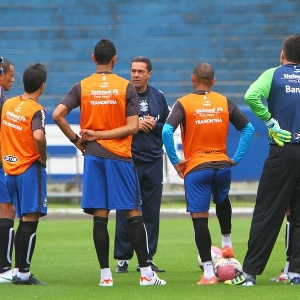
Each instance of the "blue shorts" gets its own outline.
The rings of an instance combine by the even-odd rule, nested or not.
[[[84,158],[84,176],[83,183],[82,208],[86,213],[93,214],[93,209],[122,210],[131,210],[136,207],[141,211],[141,195],[138,177],[133,162],[123,161],[87,155]]]
[[[214,204],[221,204],[227,197],[230,189],[231,179],[231,167],[221,169],[213,169],[201,170],[190,173],[187,174],[184,179],[186,200],[187,202],[187,212],[205,212],[209,210],[211,197],[212,197]]]
[[[4,172],[3,168],[0,168],[0,204],[3,203],[12,203],[11,199],[9,195],[8,189],[6,183]]]
[[[26,171],[19,175],[6,175],[6,181],[9,193],[16,210],[16,215],[19,219],[24,215],[30,213],[40,212],[40,215],[43,216],[47,215],[47,203],[46,180],[46,169],[38,162],[34,162]]]

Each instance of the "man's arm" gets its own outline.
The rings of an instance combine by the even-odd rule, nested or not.
[[[284,130],[282,130],[277,120],[273,119],[270,112],[269,112],[268,108],[263,105],[261,99],[268,99],[273,77],[274,72],[277,68],[271,68],[263,73],[249,88],[245,95],[245,99],[251,109],[257,117],[263,120],[268,128],[270,138],[273,138],[276,143],[280,146],[282,146],[286,143],[289,143],[291,140],[291,132]]]
[[[33,135],[36,148],[40,156],[40,158],[38,159],[41,163],[42,165],[46,167],[47,155],[46,156],[47,150],[46,143],[46,139],[44,131],[41,129],[37,129],[33,131]]]
[[[273,68],[266,71],[250,86],[245,95],[245,100],[250,107],[254,114],[260,119],[261,119],[266,122],[266,121],[270,120],[271,116],[271,115],[267,107],[262,103],[262,99],[268,99],[271,86],[272,82],[273,75],[276,68]]]
[[[160,104],[162,108],[162,112],[159,116],[159,119],[157,120],[153,129],[153,132],[160,137],[162,136],[162,130],[168,116],[170,112],[170,108],[168,104],[167,100],[162,92],[161,91],[162,95],[161,104]]]
[[[167,123],[165,123],[165,124],[162,131],[162,137],[165,148],[170,161],[181,178],[184,178],[183,174],[185,169],[187,160],[179,159],[179,158],[176,153],[174,142],[174,130],[173,126]]]
[[[162,131],[162,135],[163,143],[165,147],[167,154],[172,165],[176,165],[180,160],[178,156],[177,155],[174,142],[174,130],[173,126],[167,123],[165,123],[165,124]]]
[[[46,113],[43,109],[42,110],[38,110],[34,115],[32,119],[31,127],[35,145],[40,157],[39,157],[38,161],[46,167],[47,153],[47,147],[45,133]]]
[[[231,100],[227,99],[229,114],[229,119],[236,129],[237,130],[241,132],[239,143],[236,151],[233,157],[229,158],[231,165],[235,165],[238,164],[246,152],[249,146],[251,140],[255,131],[254,127],[252,125],[249,121],[245,114],[234,104]]]
[[[241,133],[239,142],[238,147],[234,155],[231,160],[231,164],[235,165],[238,164],[246,152],[249,146],[251,140],[255,131],[255,130],[251,123],[249,121],[245,127],[240,130]]]
[[[52,115],[52,117],[54,121],[67,138],[71,141],[75,139],[77,135],[72,129],[67,121],[65,117],[69,113],[67,108],[64,104],[59,104],[54,111]],[[78,141],[73,144],[80,150],[82,151],[86,148],[83,142],[81,137],[78,137]]]
[[[125,119],[127,120],[126,125],[116,128],[109,130],[101,131],[97,131],[86,129],[82,129],[80,130],[80,134],[85,141],[91,141],[103,139],[116,139],[126,137],[137,133],[139,128],[139,116],[137,115],[132,115],[134,116],[129,116]]]

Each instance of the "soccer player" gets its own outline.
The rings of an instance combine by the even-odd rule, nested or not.
[[[5,180],[5,177],[2,165],[2,156],[0,155],[1,159],[0,160],[0,283],[11,283],[12,279],[12,273],[11,269],[12,263],[12,253],[14,241],[14,227],[15,209],[9,195]],[[0,77],[0,116],[2,109],[3,105],[6,99],[4,92],[10,90],[15,80],[14,75],[14,67],[11,61],[6,58],[1,58],[2,62],[1,66],[2,70]]]
[[[34,251],[36,240],[36,234],[39,218],[47,214],[46,171],[46,153],[45,120],[46,116],[44,108],[37,102],[44,90],[47,77],[47,72],[44,66],[40,64],[36,64],[29,67],[24,71],[23,76],[24,91],[23,95],[8,99],[3,105],[1,118],[2,120],[1,133],[2,157],[3,167],[6,174],[6,181],[10,197],[12,200],[16,210],[16,215],[20,219],[15,238],[15,264],[12,283],[20,285],[34,285],[45,284],[36,279],[30,272],[31,261]]]
[[[162,193],[163,171],[163,156],[164,152],[162,148],[163,144],[161,134],[164,123],[169,114],[169,107],[164,94],[148,84],[152,74],[152,64],[148,57],[138,56],[131,61],[130,70],[131,81],[137,91],[140,105],[139,132],[133,136],[132,145],[132,152],[133,160],[138,176],[140,185],[142,200],[142,213],[148,236],[149,257],[152,270],[156,272],[162,272],[166,271],[153,263],[153,258],[156,253],[158,244],[160,211]],[[124,273],[128,272],[128,260],[132,258],[134,253],[132,244],[130,240],[129,229],[127,220],[124,211],[117,211],[116,216],[116,230],[114,248],[114,258],[119,260],[116,272],[120,273]]]
[[[236,165],[241,160],[247,149],[255,129],[234,103],[224,96],[211,90],[215,82],[214,70],[208,63],[201,63],[196,66],[191,77],[194,91],[176,101],[164,126],[162,134],[164,143],[169,159],[181,178],[184,178],[185,194],[187,205],[187,210],[190,214],[193,222],[195,241],[203,265],[204,273],[198,284],[203,285],[216,284],[217,282],[212,264],[211,249],[212,243],[208,225],[208,221],[211,195],[216,206],[216,213],[219,221],[222,237],[222,251],[224,257],[234,257],[231,239],[231,224],[232,214],[231,203],[228,196],[231,182],[231,167]],[[229,158],[226,153],[226,143],[229,127],[230,121],[241,134],[239,145],[233,157]],[[180,126],[184,155],[184,159],[179,159],[176,153],[173,134],[178,126]]]
[[[141,198],[138,178],[131,158],[131,147],[132,135],[138,131],[139,126],[138,122],[140,113],[138,96],[134,86],[128,81],[112,73],[117,57],[115,45],[109,39],[102,39],[95,46],[92,58],[96,66],[96,73],[82,80],[72,88],[53,112],[53,119],[66,136],[84,154],[83,192],[81,205],[84,212],[93,215],[94,226],[93,231],[93,238],[100,268],[100,286],[107,287],[113,286],[113,279],[109,264],[109,237],[107,225],[110,210],[124,210],[129,224],[131,240],[137,255],[141,273],[140,285],[163,285],[167,283],[163,280],[159,279],[156,273],[152,271],[148,256],[146,239],[147,235],[141,211]],[[73,109],[80,106],[80,137],[72,130],[65,117]]]
[[[300,109],[300,34],[288,35],[284,40],[280,55],[280,66],[266,70],[249,88],[245,95],[245,99],[251,109],[258,118],[264,121],[269,131],[270,141],[269,155],[265,161],[258,187],[257,196],[249,235],[248,246],[243,265],[243,275],[224,283],[230,285],[237,285],[252,286],[256,284],[256,276],[262,274],[269,259],[283,222],[288,206],[290,210],[290,220],[292,240],[289,259],[288,276],[291,285],[300,284],[300,179],[299,175],[300,163],[300,141],[299,137],[300,129],[299,117]],[[267,99],[267,107],[262,103],[263,99]]]

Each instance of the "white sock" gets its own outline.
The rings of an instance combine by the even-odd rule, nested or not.
[[[222,247],[227,246],[228,246],[232,248],[231,235],[232,234],[228,234],[226,235],[222,235]]]
[[[110,268],[104,268],[102,269],[101,270],[101,280],[108,279],[112,279],[112,274]]]
[[[212,261],[208,261],[203,263],[204,274],[204,278],[206,279],[210,279],[211,277],[215,276],[214,270],[213,267]]]
[[[128,264],[128,260],[118,260],[118,264],[119,266],[123,266],[125,262],[126,263]]]
[[[290,261],[286,261],[286,263],[284,271],[285,274],[288,274],[289,262]]]
[[[288,275],[289,279],[291,280],[296,277],[300,277],[300,274],[298,273],[293,272],[289,272]]]
[[[243,273],[244,277],[246,278],[255,277],[255,275],[244,272]]]
[[[14,268],[12,275],[12,277],[17,276],[19,272],[19,268]]]
[[[140,267],[141,278],[142,277],[152,278],[153,276],[153,272],[151,266],[147,266],[149,267]]]
[[[30,272],[23,273],[19,272],[18,273],[17,277],[18,277],[23,280],[25,280],[29,279],[30,273]]]

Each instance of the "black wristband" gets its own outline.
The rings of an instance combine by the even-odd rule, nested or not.
[[[75,138],[70,140],[74,145],[77,141],[78,141],[79,137],[76,133],[76,135]]]

